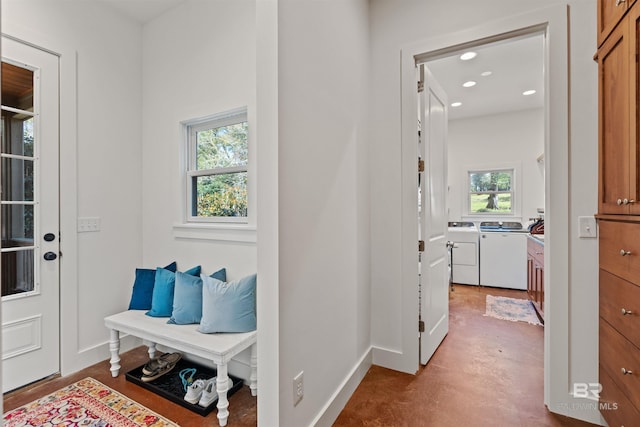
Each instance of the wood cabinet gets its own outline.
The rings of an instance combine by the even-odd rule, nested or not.
[[[640,5],[634,5],[609,35],[598,51],[597,56],[599,67],[599,157],[599,213],[608,214],[640,214],[640,198],[638,146],[640,139],[638,135],[639,94],[637,81],[640,76],[640,70],[636,59],[640,29]]]
[[[610,426],[634,425],[640,412],[640,343],[640,238],[640,217],[628,215],[599,215],[600,238],[599,243],[600,264],[599,281],[599,376],[602,387],[600,398],[600,411]]]
[[[544,319],[544,243],[533,237],[529,237],[527,243],[527,291],[529,297],[541,318]]]
[[[627,11],[630,6],[636,0],[598,0],[597,5],[598,8],[597,13],[597,24],[598,46],[600,46],[615,27]]]
[[[602,386],[600,397],[600,411],[610,426],[635,425],[640,417],[640,176],[640,86],[640,67],[638,61],[640,46],[640,2],[629,0],[598,0],[598,50],[596,55],[599,71],[599,181],[598,196],[599,256],[599,381]]]

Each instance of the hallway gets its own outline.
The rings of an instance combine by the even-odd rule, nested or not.
[[[456,285],[450,295],[450,318],[449,333],[428,364],[414,376],[374,366],[369,371],[335,423],[334,427],[375,426],[413,427],[486,426],[563,426],[586,427],[590,424],[551,414],[543,404],[543,328],[525,323],[504,321],[484,316],[486,294],[526,299],[526,291]]]
[[[335,423],[334,427],[376,426],[383,427],[518,426],[529,427],[556,426],[587,427],[592,425],[550,414],[543,404],[543,327],[484,317],[486,294],[526,298],[525,291],[517,291],[457,285],[450,295],[450,332],[427,366],[414,376],[375,366],[371,368]],[[85,377],[91,376],[166,417],[176,421],[183,427],[199,427],[203,425],[217,425],[215,411],[204,418],[164,399],[160,399],[138,386],[125,380],[124,375],[112,379],[109,370],[109,361],[105,361],[67,377],[53,379],[4,397],[4,410],[8,411]],[[256,402],[246,386],[230,399],[230,411],[229,426],[256,426]],[[144,363],[147,357],[146,347],[140,347],[122,356],[122,370],[127,371]]]

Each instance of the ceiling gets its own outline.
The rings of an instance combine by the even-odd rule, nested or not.
[[[529,37],[496,42],[471,49],[478,54],[475,58],[464,62],[458,58],[461,53],[428,62],[427,65],[448,96],[449,105],[456,101],[463,103],[460,107],[449,107],[449,120],[535,108],[542,108],[544,100],[543,85],[543,35],[535,35]],[[157,17],[187,0],[95,0],[114,8],[123,14],[143,24]],[[474,87],[464,88],[461,84],[470,80],[478,82]],[[534,95],[523,96],[522,92],[531,89],[537,90]],[[491,75],[484,77],[480,74],[486,71],[491,71]]]
[[[467,51],[461,51],[451,56],[427,62],[427,66],[447,94],[449,105],[454,102],[461,102],[462,106],[449,108],[449,116],[450,120],[535,108],[542,108],[544,103],[543,54],[543,35],[536,35],[525,38],[507,40],[469,49],[478,55],[474,58],[466,61],[460,60],[460,55]],[[466,88],[461,85],[470,80],[478,83],[472,87]],[[524,96],[523,92],[532,89],[537,91],[534,95]],[[492,71],[487,77],[480,74],[486,71]]]
[[[173,7],[185,2],[185,0],[95,0],[101,3],[109,6],[117,10],[122,14],[143,24],[154,19]]]

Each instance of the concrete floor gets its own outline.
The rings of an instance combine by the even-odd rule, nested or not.
[[[427,365],[414,376],[373,366],[363,380],[335,423],[333,427],[376,426],[412,427],[427,426],[439,427],[460,426],[486,427],[501,426],[593,426],[590,424],[551,414],[543,403],[543,327],[521,322],[513,322],[484,317],[486,294],[526,299],[526,291],[520,291],[460,285],[456,285],[450,295],[450,314],[449,333]]]
[[[450,300],[450,332],[429,363],[414,376],[375,366],[371,368],[335,423],[334,427],[377,426],[383,427],[516,426],[561,426],[580,427],[593,425],[550,414],[543,403],[543,327],[484,317],[486,294],[526,298],[526,292],[456,285]],[[216,411],[203,417],[155,395],[125,379],[124,374],[115,379],[110,376],[108,360],[67,377],[52,379],[4,396],[4,410],[8,411],[88,376],[92,377],[179,424],[183,427],[200,427],[204,425],[217,426]],[[230,398],[228,427],[257,426],[257,403],[245,386]],[[147,355],[145,346],[122,355],[122,373],[146,363]]]

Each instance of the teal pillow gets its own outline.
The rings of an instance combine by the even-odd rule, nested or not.
[[[151,309],[145,314],[152,317],[170,317],[172,313],[175,287],[175,281],[176,273],[161,268],[157,268],[156,272],[152,298]],[[197,266],[184,272],[194,276],[201,274],[201,266]]]
[[[133,286],[132,294],[129,306],[129,310],[150,310],[152,303],[152,297],[155,280],[156,269],[147,269],[137,268],[135,274],[135,278]],[[164,267],[164,269],[175,272],[177,268],[176,262],[172,262],[172,263]]]
[[[170,318],[166,323],[173,324],[195,324],[200,323],[202,315],[202,292],[203,282],[201,278],[184,273],[176,272],[175,287],[173,303],[173,310]],[[224,281],[226,280],[226,269],[223,268],[209,276]]]
[[[256,329],[256,290],[257,276],[254,274],[235,281],[227,282],[202,275],[203,287],[202,318],[197,330],[202,333],[219,333],[224,332],[233,333],[248,332]]]

